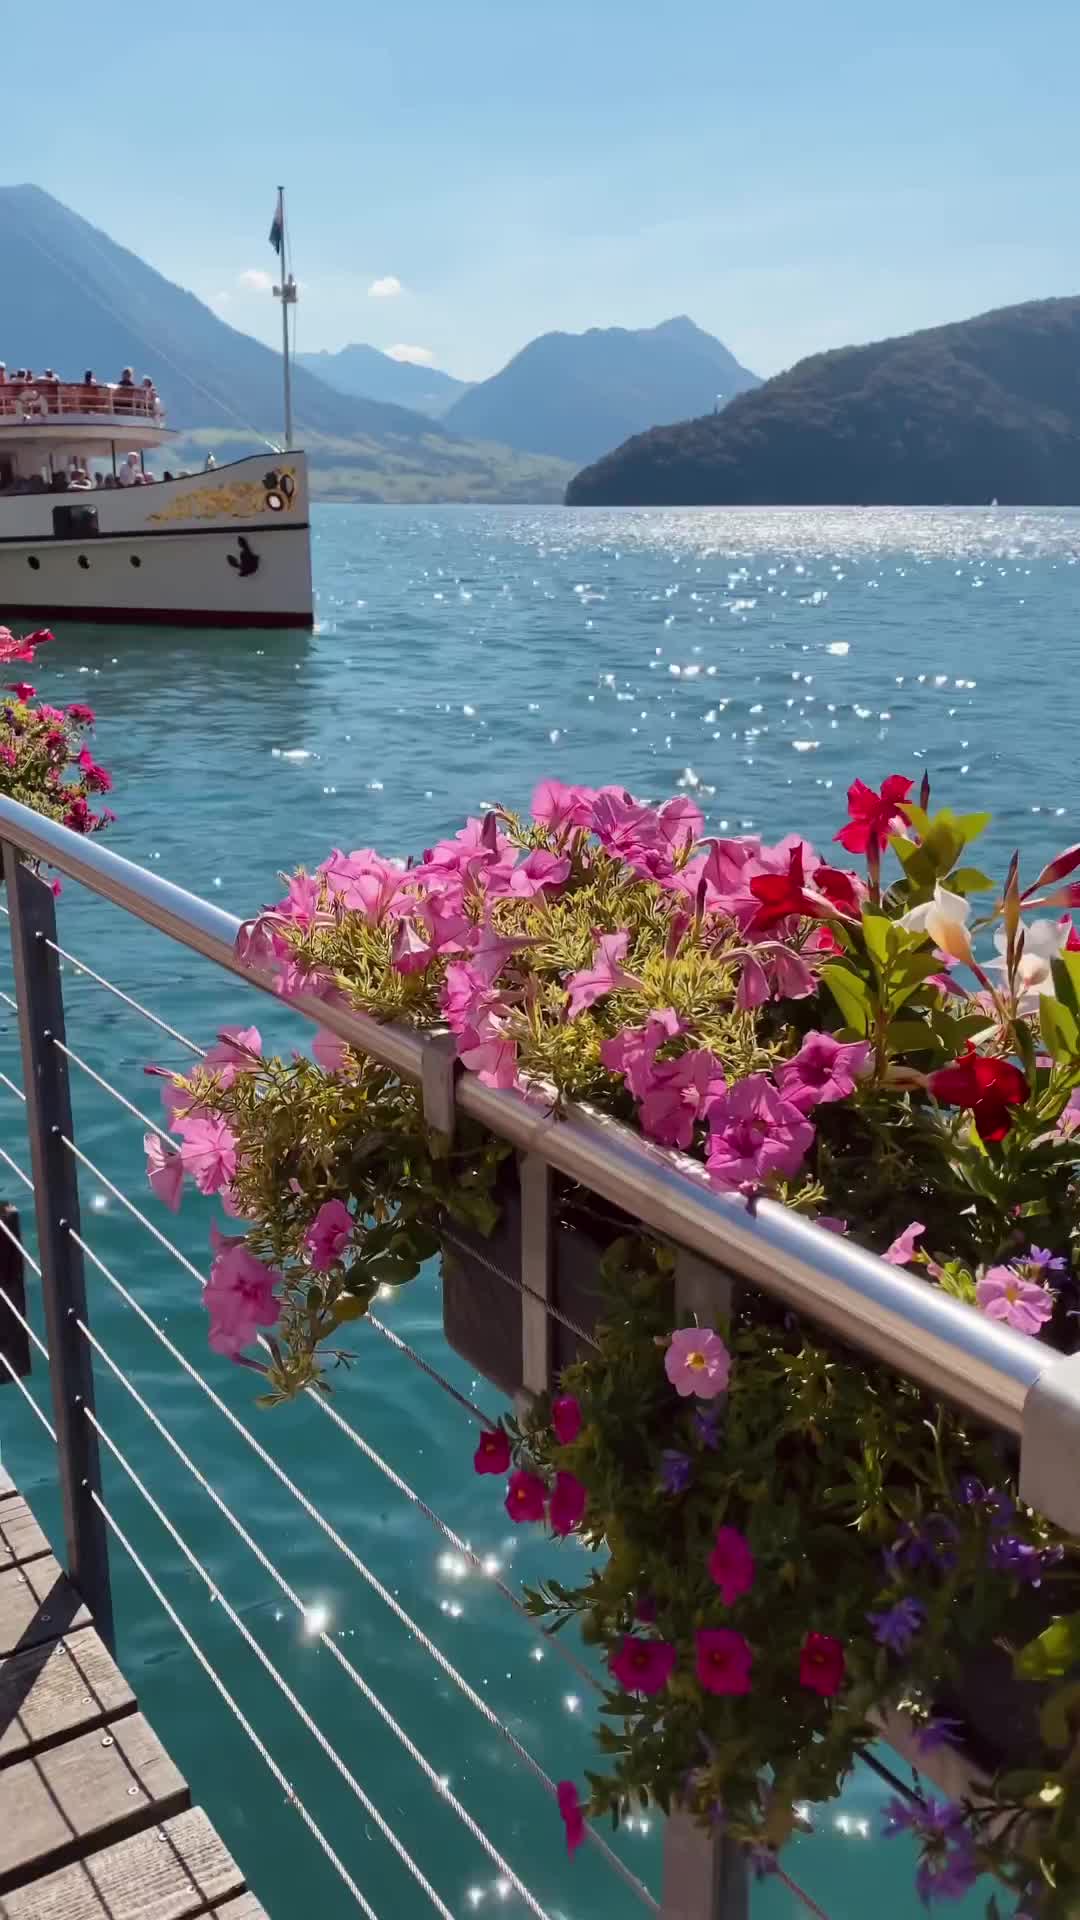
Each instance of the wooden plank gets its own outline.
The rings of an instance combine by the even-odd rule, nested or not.
[[[184,1810],[191,1804],[186,1784],[142,1715],[137,1713],[112,1723],[107,1731],[91,1732],[0,1771],[0,1892],[6,1892],[34,1876],[66,1866],[97,1848],[115,1842]]]
[[[16,1495],[0,1503],[0,1570],[46,1554],[50,1551],[49,1543],[22,1496]]]
[[[243,1876],[201,1809],[192,1809],[55,1873],[50,1873],[0,1899],[0,1920],[187,1920],[209,1912],[217,1900],[229,1903],[219,1910],[234,1920],[258,1920],[259,1907],[246,1914],[241,1904],[230,1898],[243,1888]]]
[[[214,1920],[270,1920],[264,1908],[249,1891],[230,1901],[214,1910]]]
[[[6,1655],[61,1636],[71,1629],[90,1625],[90,1615],[52,1556],[48,1555],[0,1572],[0,1655]]]
[[[14,1484],[6,1470],[0,1464],[0,1500],[16,1492]]]
[[[86,1628],[55,1642],[49,1642],[0,1660],[0,1767],[134,1710],[134,1695],[94,1629]]]

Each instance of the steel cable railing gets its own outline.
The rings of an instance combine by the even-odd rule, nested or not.
[[[91,1495],[93,1504],[107,1526],[120,1542],[148,1587],[264,1762],[289,1804],[294,1808],[354,1899],[366,1920],[379,1920],[377,1915],[276,1761],[247,1718],[116,1519],[95,1490]]]
[[[90,1329],[81,1320],[78,1327],[97,1353],[222,1515],[304,1621],[309,1611],[277,1567],[220,1496]],[[409,1753],[420,1765],[439,1795],[457,1813],[503,1875],[518,1892],[538,1920],[549,1920],[543,1908],[467,1811],[443,1783],[403,1729],[376,1696],[350,1660],[323,1629],[313,1636],[337,1661],[370,1705],[376,1706],[382,1718]],[[414,1874],[427,1886],[411,1858],[385,1829],[380,1815],[371,1807],[341,1758],[333,1755],[333,1763],[368,1809],[376,1823]]]

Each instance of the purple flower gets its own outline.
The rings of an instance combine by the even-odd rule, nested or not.
[[[953,1522],[941,1513],[930,1513],[920,1524],[906,1523],[884,1557],[890,1578],[895,1579],[901,1569],[913,1571],[923,1567],[935,1572],[947,1572],[955,1565],[958,1530]]]
[[[1035,1279],[1051,1273],[1066,1273],[1068,1263],[1064,1257],[1055,1255],[1048,1250],[1032,1246],[1026,1259],[1019,1263],[1023,1269],[1029,1269],[1029,1277]]]
[[[811,1032],[805,1038],[799,1053],[777,1069],[776,1078],[783,1097],[803,1113],[808,1114],[817,1105],[847,1098],[854,1090],[857,1080],[868,1068],[871,1052],[868,1042],[842,1043],[826,1032]]]
[[[904,1597],[883,1612],[866,1614],[874,1630],[875,1640],[896,1655],[902,1656],[907,1653],[926,1620],[926,1608],[912,1597]]]
[[[882,1812],[884,1824],[882,1830],[883,1837],[894,1837],[899,1833],[913,1831],[919,1823],[922,1810],[919,1803],[894,1797],[883,1805]]]
[[[990,1540],[988,1554],[988,1563],[991,1569],[1037,1587],[1041,1583],[1042,1575],[1047,1568],[1058,1563],[1063,1556],[1063,1547],[1052,1547],[1043,1549],[1023,1540],[1019,1536],[999,1531]]]
[[[916,1253],[916,1243],[926,1231],[924,1224],[914,1220],[900,1235],[896,1237],[882,1256],[887,1263],[905,1267],[914,1260]]]
[[[661,1483],[665,1491],[676,1496],[684,1492],[691,1482],[693,1471],[692,1461],[688,1455],[677,1450],[669,1449],[662,1452],[660,1475]]]
[[[1000,1320],[1022,1333],[1038,1335],[1040,1329],[1053,1314],[1054,1292],[1042,1284],[1024,1278],[1021,1271],[1011,1266],[996,1266],[991,1268],[976,1283],[976,1303],[989,1317]]]
[[[889,1838],[901,1833],[912,1833],[922,1841],[922,1855],[916,1875],[916,1890],[925,1906],[933,1900],[958,1898],[973,1885],[980,1871],[962,1807],[931,1799],[907,1803],[895,1798],[885,1804],[883,1836]]]
[[[696,1410],[694,1417],[694,1425],[697,1436],[703,1446],[710,1450],[717,1450],[719,1446],[719,1426],[720,1416],[717,1411]]]
[[[957,1496],[962,1505],[981,1505],[987,1496],[987,1490],[983,1482],[973,1475],[963,1475],[958,1482]]]

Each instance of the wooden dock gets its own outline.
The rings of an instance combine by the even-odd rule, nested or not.
[[[138,1707],[136,1700],[50,1550],[29,1508],[0,1467],[0,1920],[190,1920],[209,1914],[220,1920],[268,1920],[237,1867]]]

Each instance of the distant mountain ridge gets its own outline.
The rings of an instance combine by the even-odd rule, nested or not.
[[[231,327],[197,299],[36,186],[0,187],[0,260],[4,282],[0,302],[0,357],[9,366],[55,367],[62,377],[77,377],[91,367],[99,379],[115,378],[126,364],[156,379],[171,428],[199,436],[179,459],[203,458],[203,448],[217,447],[220,457],[237,458],[282,434],[282,371],[280,354]],[[419,411],[334,390],[300,364],[292,373],[297,440],[308,452],[314,492],[373,501],[539,501],[560,499],[572,469],[553,459],[526,457],[504,448],[470,445]]]
[[[356,396],[405,406],[429,417],[438,418],[462,395],[469,390],[469,384],[433,367],[396,359],[384,351],[364,343],[353,343],[335,352],[324,350],[297,353],[297,363],[338,391]]]
[[[509,446],[583,462],[595,458],[630,435],[663,421],[687,418],[758,385],[758,377],[740,364],[725,345],[683,315],[646,329],[594,328],[580,334],[549,332],[528,343],[499,373],[469,389],[444,415],[444,425],[466,437],[500,441]]]
[[[724,412],[638,434],[578,473],[567,491],[573,505],[936,504],[1080,505],[1080,296],[1019,304],[914,334],[812,356],[732,402]]]

